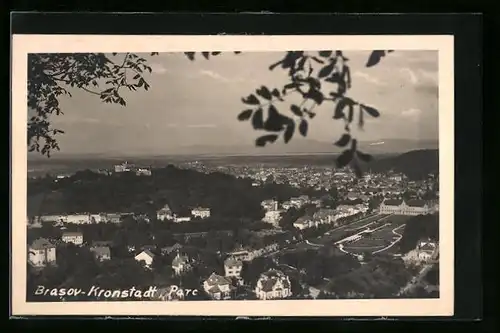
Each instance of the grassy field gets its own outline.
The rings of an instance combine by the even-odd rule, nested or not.
[[[397,240],[403,232],[404,228],[404,223],[412,216],[392,216],[385,220],[388,224],[388,225],[366,236],[355,242],[349,244],[345,244],[344,249],[351,253],[358,254],[367,251],[374,251],[381,250],[387,247]],[[396,243],[393,246],[381,252],[388,253],[397,253],[398,247]]]

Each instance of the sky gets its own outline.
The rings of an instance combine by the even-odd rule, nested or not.
[[[207,60],[199,56],[196,61],[190,61],[181,53],[162,53],[156,56],[142,54],[154,71],[144,77],[151,87],[148,91],[139,90],[135,92],[122,91],[128,106],[102,103],[97,96],[80,90],[71,90],[72,97],[61,97],[60,102],[64,115],[55,116],[51,119],[55,128],[64,130],[66,134],[58,135],[61,152],[75,154],[98,153],[123,153],[174,154],[186,152],[192,145],[204,145],[216,152],[219,146],[253,146],[256,138],[262,134],[253,130],[249,122],[240,122],[235,118],[245,107],[240,98],[249,95],[262,85],[270,87],[281,87],[288,82],[287,74],[278,67],[273,72],[268,69],[269,65],[281,59],[285,52],[246,52],[238,55],[227,53]],[[360,140],[409,139],[420,140],[438,139],[438,55],[436,51],[395,51],[387,55],[377,66],[369,68],[364,67],[370,52],[343,50],[348,59],[352,77],[352,87],[348,92],[348,96],[377,108],[382,115],[378,118],[365,117],[365,130],[355,133]],[[309,124],[309,134],[306,139],[296,135],[293,140],[314,140],[324,142],[334,142],[342,132],[343,124],[332,119],[333,105],[329,103],[315,108],[317,115]],[[278,109],[288,112],[291,100],[287,100]]]

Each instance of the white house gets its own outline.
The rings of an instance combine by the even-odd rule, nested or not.
[[[83,234],[80,232],[64,232],[62,235],[61,240],[66,243],[72,243],[76,245],[82,245],[83,243]]]
[[[136,176],[150,176],[152,175],[152,171],[150,169],[146,168],[138,168],[136,171]]]
[[[174,220],[172,220],[176,223],[188,222],[191,221],[191,217],[189,216],[180,216],[174,215]]]
[[[192,209],[191,213],[193,217],[202,219],[210,217],[211,213],[210,209],[208,208],[198,207],[193,209]]]
[[[438,248],[438,244],[430,240],[422,240],[418,242],[416,249],[410,251],[401,258],[407,263],[424,263],[433,260],[437,259],[438,253],[439,253]]]
[[[261,274],[256,286],[255,291],[256,297],[262,300],[279,299],[286,298],[292,296],[291,283],[288,276],[286,276],[282,271],[272,269]]]
[[[276,227],[279,225],[279,222],[281,218],[283,211],[279,210],[273,210],[269,211],[266,211],[264,218],[261,220],[264,222],[269,223]]]
[[[127,172],[131,170],[131,166],[125,161],[124,163],[117,165],[114,166],[114,169],[116,173],[125,172]]]
[[[42,215],[37,218],[37,220],[40,222],[66,222],[66,216],[64,215]]]
[[[293,224],[293,226],[298,229],[301,230],[317,226],[317,222],[312,219],[309,217],[299,217]]]
[[[66,223],[81,224],[88,224],[93,223],[91,218],[91,214],[86,213],[83,213],[79,214],[68,214],[66,217]]]
[[[172,219],[173,217],[172,211],[171,210],[168,204],[167,204],[159,210],[157,212],[157,220],[161,221],[168,220]]]
[[[180,255],[178,251],[176,256],[173,260],[171,265],[173,270],[176,275],[180,275],[192,269],[192,265],[190,263],[189,257],[185,255]]]
[[[273,199],[268,199],[270,200],[265,200],[261,202],[261,206],[267,211],[274,211],[278,210],[278,201],[277,201]]]
[[[229,257],[224,262],[225,277],[234,277],[238,278],[241,276],[241,272],[243,267],[243,261],[239,260]]]
[[[215,300],[226,300],[231,298],[231,293],[235,288],[232,286],[230,278],[219,275],[213,272],[208,279],[203,282],[203,288],[210,297]]]
[[[144,261],[146,267],[150,268],[155,256],[151,251],[147,250],[144,250],[138,254],[134,257],[135,260],[139,262]]]
[[[254,257],[250,251],[240,248],[230,253],[229,254],[230,257],[236,260],[245,261],[250,261],[254,259]]]
[[[40,238],[34,241],[28,248],[28,260],[33,266],[38,267],[43,267],[56,262],[56,247],[47,240],[48,239]]]

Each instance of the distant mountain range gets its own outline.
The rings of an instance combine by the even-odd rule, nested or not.
[[[373,161],[363,166],[364,169],[369,170],[376,173],[385,172],[392,170],[396,172],[405,174],[409,179],[413,180],[426,178],[429,173],[439,173],[439,151],[436,149],[424,149],[422,150],[414,150],[405,153],[373,160]]]
[[[79,154],[75,154],[60,152],[53,155],[55,159],[60,158],[82,157],[97,158],[129,157],[138,156],[136,157],[171,155],[248,155],[279,155],[320,154],[331,154],[340,153],[343,149],[337,147],[331,143],[308,139],[296,139],[287,144],[281,142],[277,142],[264,147],[256,147],[250,144],[246,145],[232,145],[228,144],[223,146],[203,145],[193,145],[180,147],[174,151],[165,151],[164,154],[154,151],[149,152],[145,150],[138,152],[117,152],[111,151],[103,153]],[[371,154],[398,154],[414,150],[429,149],[438,149],[438,140],[432,140],[390,139],[384,139],[376,141],[363,141],[359,143],[359,150]],[[39,155],[30,155],[29,160],[44,158]]]

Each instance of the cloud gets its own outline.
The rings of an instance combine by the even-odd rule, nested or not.
[[[429,71],[421,69],[420,68],[419,73],[421,76],[423,78],[427,80],[431,81],[436,84],[438,84],[438,75],[437,71]]]
[[[214,124],[190,124],[185,127],[192,128],[213,128],[218,127]]]
[[[373,84],[381,86],[385,86],[386,84],[386,83],[381,81],[377,78],[366,73],[360,71],[356,71],[353,75],[355,77],[359,77],[364,79],[368,82]]]
[[[409,118],[416,117],[420,116],[422,110],[414,108],[410,108],[410,109],[405,110],[401,112],[401,115],[404,117]]]
[[[229,82],[230,80],[213,71],[209,70],[201,70],[200,73],[202,75],[210,77],[214,79],[222,81]]]
[[[150,67],[151,67],[153,73],[160,74],[164,74],[168,72],[168,70],[164,65],[157,63],[151,63]]]
[[[400,72],[408,76],[408,78],[412,84],[417,84],[419,81],[419,79],[417,75],[414,71],[407,67],[405,67],[400,69]]]

